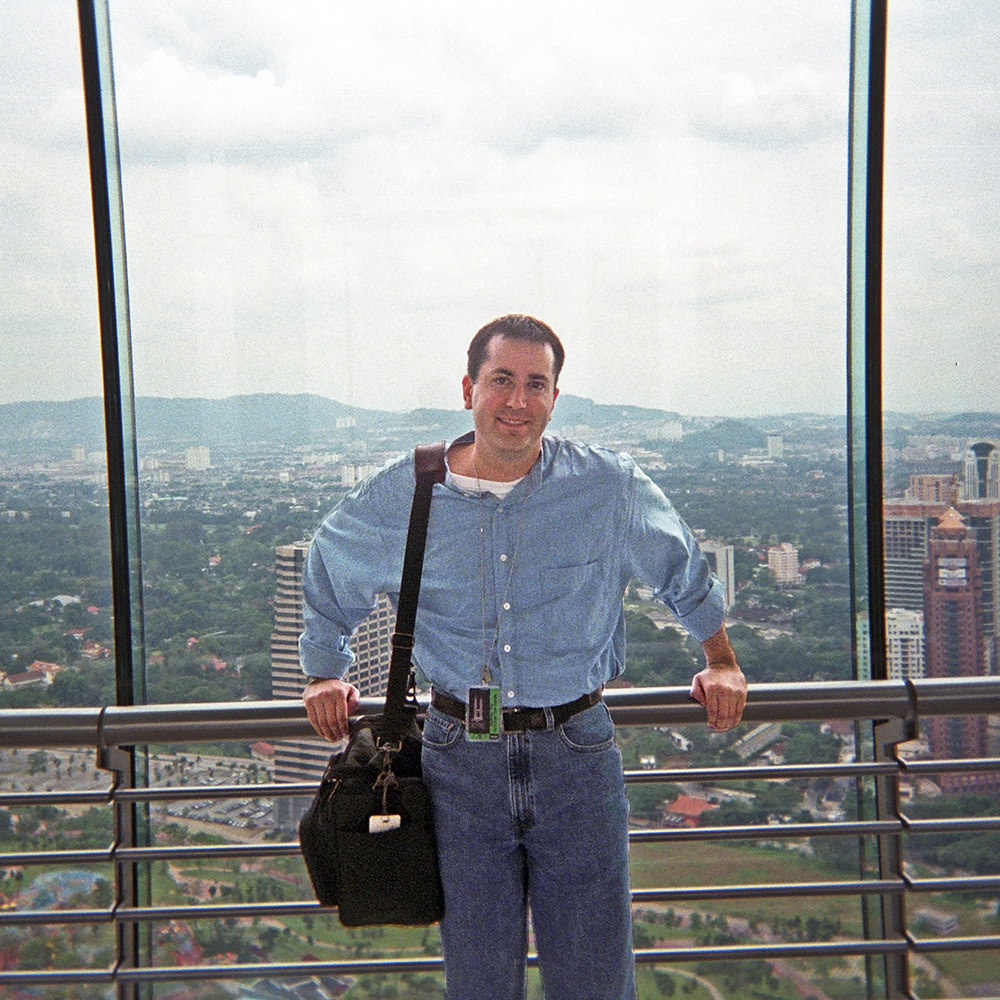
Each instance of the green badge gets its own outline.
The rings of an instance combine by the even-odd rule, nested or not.
[[[466,736],[471,741],[498,741],[502,730],[502,711],[500,691],[498,687],[487,686],[470,688],[468,695],[466,721]]]

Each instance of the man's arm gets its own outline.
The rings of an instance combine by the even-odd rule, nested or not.
[[[746,702],[747,684],[723,625],[715,634],[702,643],[707,666],[694,677],[691,690],[691,696],[706,708],[708,725],[715,731],[724,731],[732,728],[740,722]]]
[[[382,517],[386,504],[377,482],[368,481],[345,498],[317,529],[305,561],[302,580],[304,631],[299,640],[299,664],[310,678],[302,694],[310,723],[320,736],[335,742],[349,735],[349,717],[358,711],[360,700],[358,689],[343,679],[356,661],[349,642],[354,631],[376,605],[378,593],[386,588],[382,570],[391,563],[382,544],[387,532]],[[405,508],[405,493],[400,507]]]

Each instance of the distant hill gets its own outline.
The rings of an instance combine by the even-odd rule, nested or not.
[[[471,416],[466,411],[424,408],[398,413],[349,406],[327,398],[308,394],[253,394],[220,399],[141,397],[136,400],[136,427],[140,453],[202,444],[221,451],[238,451],[254,447],[339,447],[364,440],[373,446],[406,447],[419,440],[450,439],[471,428]],[[31,402],[0,405],[0,451],[24,455],[54,450],[64,451],[81,444],[90,452],[104,449],[103,402],[95,397],[65,402]],[[554,425],[602,428],[627,424],[678,419],[677,414],[634,406],[601,404],[565,393],[559,397]]]
[[[670,451],[690,459],[696,456],[701,457],[715,455],[720,451],[730,454],[744,454],[756,449],[763,449],[766,444],[766,433],[747,421],[723,420],[713,426],[685,434],[683,440],[672,446]]]
[[[251,394],[220,399],[141,397],[136,400],[136,424],[140,454],[204,444],[220,453],[260,449],[316,448],[393,450],[410,448],[415,442],[452,438],[471,428],[471,415],[464,410],[423,408],[401,413],[354,407],[312,394]],[[64,456],[77,444],[92,452],[104,450],[103,400],[93,397],[64,402],[29,402],[0,405],[0,452],[13,455]],[[821,424],[826,434],[842,435],[843,417],[788,414],[743,420],[684,417],[684,440],[672,446],[661,444],[681,456],[744,452],[764,447],[766,430],[774,428],[790,436]],[[675,412],[627,405],[602,404],[563,392],[559,397],[552,425],[553,431],[588,438],[615,438],[620,433],[650,430],[682,418]],[[988,440],[1000,439],[1000,413],[936,414],[885,413],[883,420],[886,445],[899,446],[911,435],[978,436]]]

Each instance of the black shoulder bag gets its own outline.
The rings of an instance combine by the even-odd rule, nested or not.
[[[383,924],[422,925],[440,920],[444,909],[429,793],[422,779],[420,733],[411,656],[414,627],[433,484],[444,480],[444,443],[415,449],[416,484],[408,531],[385,704],[382,714],[354,719],[345,749],[331,756],[317,794],[298,824],[300,845],[318,901],[324,905],[338,907],[340,922],[348,927]]]

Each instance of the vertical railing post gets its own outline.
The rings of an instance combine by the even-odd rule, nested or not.
[[[898,762],[897,744],[916,738],[918,728],[910,719],[888,719],[874,722],[874,755],[876,762]],[[878,835],[879,878],[885,880],[902,880],[904,875],[902,829],[898,833]],[[907,928],[905,899],[902,894],[888,894],[881,897],[882,932],[886,939],[897,939],[905,937]],[[885,979],[887,996],[896,1000],[912,997],[909,988],[908,957],[904,954],[892,953],[885,957]],[[895,774],[875,776],[877,819],[900,819],[899,798],[899,771]]]
[[[136,865],[132,862],[123,862],[117,856],[117,847],[132,846],[137,843],[136,813],[133,804],[120,798],[117,792],[134,787],[133,756],[129,749],[117,746],[109,747],[99,746],[97,766],[112,773],[112,788],[113,832],[112,857],[115,883],[114,924],[116,947],[116,972],[121,969],[136,969],[142,966],[142,952],[138,926],[134,921],[122,918],[121,909],[135,904],[139,897]],[[137,984],[117,982],[117,1000],[138,1000],[139,990]]]

